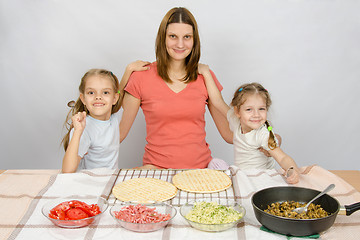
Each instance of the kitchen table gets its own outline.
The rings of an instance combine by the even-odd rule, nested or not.
[[[128,179],[140,177],[152,177],[171,182],[172,177],[183,170],[175,169],[171,170],[95,169],[72,174],[61,174],[59,170],[10,170],[0,173],[0,239],[202,239],[287,239],[286,236],[267,232],[260,230],[261,225],[255,218],[251,204],[251,196],[257,191],[267,187],[288,185],[278,170],[251,170],[243,171],[233,166],[226,173],[232,178],[233,184],[229,189],[218,193],[206,194],[196,194],[179,191],[175,197],[167,202],[178,209],[184,203],[189,200],[207,197],[231,199],[237,199],[246,209],[245,218],[235,227],[224,232],[214,233],[204,232],[191,228],[179,213],[175,217],[166,228],[155,232],[147,233],[137,233],[122,229],[111,216],[108,209],[100,219],[99,223],[78,229],[66,229],[57,227],[41,214],[41,207],[47,202],[57,197],[66,197],[71,196],[85,200],[100,197],[108,198],[110,204],[116,203],[116,199],[111,193],[112,188],[115,184]],[[336,188],[329,193],[343,205],[360,202],[360,193],[342,178],[318,166],[303,167],[304,173],[296,186],[305,187],[321,190],[331,182],[336,184]],[[320,234],[320,239],[358,239],[360,234],[360,212],[356,212],[350,216],[342,216],[338,215],[335,222],[331,228]],[[351,179],[353,186],[358,186],[360,176],[354,171]]]
[[[358,170],[328,170],[339,177],[343,178],[346,182],[353,186],[356,190],[360,192],[360,171]],[[6,170],[0,170],[0,174],[4,172]]]

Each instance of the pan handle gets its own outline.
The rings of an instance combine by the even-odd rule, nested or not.
[[[360,202],[357,203],[356,203],[349,205],[341,206],[339,210],[338,214],[345,215],[349,216],[350,215],[354,212],[360,209]]]

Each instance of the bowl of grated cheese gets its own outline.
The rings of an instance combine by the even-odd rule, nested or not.
[[[180,215],[184,217],[187,222],[193,227],[197,229],[202,231],[213,232],[217,232],[224,231],[233,227],[238,224],[245,215],[246,212],[244,207],[240,206],[242,205],[236,201],[225,199],[201,199],[194,201],[190,201],[181,206],[180,211]]]

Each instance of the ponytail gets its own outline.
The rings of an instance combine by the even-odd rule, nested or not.
[[[276,141],[275,136],[272,130],[272,128],[267,120],[265,122],[267,128],[269,132],[268,146],[271,150],[276,149],[274,148],[278,147],[278,145]]]
[[[68,105],[71,109],[68,113],[66,117],[66,119],[64,123],[64,126],[67,130],[67,132],[61,142],[63,144],[64,148],[65,152],[66,151],[69,144],[70,137],[70,133],[73,127],[73,125],[71,121],[72,116],[76,115],[78,112],[82,112],[85,111],[88,115],[88,112],[85,105],[82,102],[80,98],[78,98],[76,102],[72,101],[69,102]]]

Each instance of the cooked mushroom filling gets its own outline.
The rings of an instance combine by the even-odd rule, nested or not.
[[[282,217],[298,219],[313,219],[325,217],[329,215],[320,205],[316,205],[312,203],[309,205],[308,210],[305,214],[305,212],[299,213],[294,212],[293,210],[298,207],[303,207],[307,204],[305,203],[301,203],[293,201],[287,201],[280,203],[281,202],[273,203],[272,204],[267,206],[267,209],[263,210],[266,212],[273,215]]]

